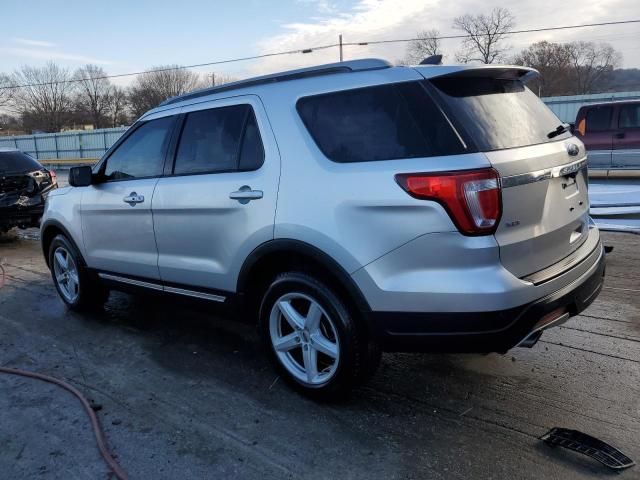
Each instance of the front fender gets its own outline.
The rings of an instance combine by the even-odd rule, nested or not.
[[[45,210],[42,218],[40,230],[41,245],[45,259],[48,266],[48,247],[54,236],[54,232],[62,232],[73,243],[84,259],[85,253],[82,230],[81,215],[81,202],[83,189],[69,187],[68,191],[62,190],[59,194],[57,190],[55,195],[49,195],[46,200]]]

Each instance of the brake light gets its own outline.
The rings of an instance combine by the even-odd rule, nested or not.
[[[437,201],[445,208],[455,225],[465,235],[484,235],[493,233],[497,227],[501,214],[501,193],[498,173],[492,169],[483,169],[470,171],[450,172],[434,174],[417,173],[407,174],[397,174],[395,178],[399,185],[414,198]]]

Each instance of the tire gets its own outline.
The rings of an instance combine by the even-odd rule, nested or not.
[[[81,311],[100,309],[108,299],[109,291],[94,277],[86,270],[83,260],[77,249],[67,237],[61,234],[52,239],[49,249],[49,264],[54,285],[60,297],[67,307],[73,310]]]
[[[268,353],[282,377],[292,386],[306,395],[319,400],[337,400],[345,397],[354,386],[369,378],[377,366],[379,351],[366,337],[357,324],[345,302],[330,288],[321,281],[307,274],[296,272],[279,274],[266,290],[261,303],[259,314],[261,336]]]

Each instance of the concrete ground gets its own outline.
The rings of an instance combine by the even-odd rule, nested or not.
[[[599,298],[584,314],[548,332],[533,349],[516,349],[505,355],[453,355],[385,354],[378,375],[343,404],[316,404],[291,391],[274,373],[249,326],[187,309],[183,305],[114,293],[102,314],[82,315],[68,312],[57,298],[39,248],[36,231],[14,232],[0,238],[0,251],[8,281],[0,291],[0,365],[37,371],[68,380],[103,408],[98,412],[112,449],[131,479],[297,478],[470,479],[559,479],[610,478],[610,471],[588,458],[542,444],[537,438],[553,426],[571,427],[599,437],[640,460],[640,236],[604,233],[605,243],[616,248],[609,256],[606,285]],[[61,389],[29,379],[0,375],[0,474],[1,478],[92,479],[111,478],[99,455],[86,417],[77,400]],[[640,478],[639,466],[621,473],[620,479]]]

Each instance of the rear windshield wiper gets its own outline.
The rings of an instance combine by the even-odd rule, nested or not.
[[[548,133],[547,136],[550,139],[569,131],[570,127],[571,126],[567,123],[562,123],[564,124],[559,125],[556,129]]]

